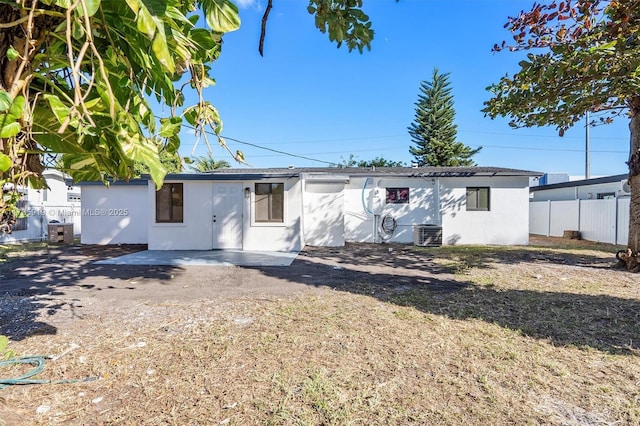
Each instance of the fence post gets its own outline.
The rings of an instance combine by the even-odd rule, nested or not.
[[[577,200],[578,204],[578,228],[577,230],[580,234],[581,232],[581,223],[582,219],[581,208],[581,204],[582,200],[579,199]]]
[[[551,220],[551,200],[547,200],[547,215],[548,219],[547,224],[547,229],[546,236],[548,237],[550,236]]]
[[[617,196],[615,199],[615,213],[614,230],[615,234],[614,235],[614,244],[618,246],[618,237],[619,217],[619,199]]]

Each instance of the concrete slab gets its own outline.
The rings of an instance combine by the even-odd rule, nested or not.
[[[178,250],[147,250],[113,258],[96,261],[95,264],[146,265],[163,265],[170,266],[193,265],[230,266],[251,266],[255,267],[266,266],[290,266],[300,252],[279,252],[257,251],[233,250],[190,251]]]

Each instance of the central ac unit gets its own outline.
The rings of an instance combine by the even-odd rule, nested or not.
[[[442,227],[434,225],[415,225],[414,228],[414,245],[418,246],[427,247],[438,247],[442,246]]]

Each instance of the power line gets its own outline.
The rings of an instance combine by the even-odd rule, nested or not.
[[[222,135],[220,135],[223,139],[233,141],[237,143],[254,147],[260,149],[288,156],[321,163],[333,166],[337,164],[336,163],[315,159],[307,156],[290,153],[287,152],[261,146],[260,145],[240,140]],[[211,131],[205,129],[204,132],[205,133],[212,136],[218,137],[218,135]],[[194,126],[184,124],[184,127],[194,130],[196,130]]]
[[[274,153],[280,155],[257,155],[253,157],[274,157],[282,155],[330,165],[336,165],[336,163],[317,159],[309,156],[314,155],[326,155],[345,154],[347,151],[334,151],[316,152],[304,154],[295,154],[288,152],[241,140],[223,135],[223,139]],[[540,151],[561,152],[582,152],[585,150],[579,149],[563,149],[515,146],[470,144],[471,147],[477,147],[502,149]],[[394,136],[378,136],[374,137],[365,137],[325,140],[323,142],[336,141],[334,142],[349,140],[365,140],[389,138]],[[397,149],[397,145],[392,147],[382,147],[374,149],[360,150],[348,150],[348,153],[378,152],[393,149]],[[626,154],[626,151],[608,150],[593,150],[590,152],[601,153]],[[499,133],[471,131],[469,133],[508,135],[507,133]],[[215,133],[205,129],[205,133],[218,137]],[[184,127],[195,130],[194,126],[184,125]],[[544,137],[540,135],[529,135],[532,137]],[[290,142],[293,143],[308,143],[306,142]],[[323,141],[317,141],[314,143],[319,143]],[[191,144],[180,144],[183,146]],[[543,136],[547,138],[552,136]]]
[[[250,146],[269,151],[277,153],[288,156],[307,160],[326,164],[331,165],[335,165],[336,163],[316,159],[302,155],[294,154],[283,151],[277,150],[270,148],[264,147],[259,145],[244,141],[222,135],[221,137],[226,140],[230,140],[241,144]]]
[[[546,151],[557,152],[584,152],[584,149],[557,149],[547,148],[525,147],[508,146],[494,145],[476,145],[472,144],[468,146],[475,147],[485,147],[505,149],[526,150]],[[604,150],[591,150],[591,152],[604,153],[617,153],[626,154],[628,151]]]
[[[519,133],[493,132],[489,132],[469,130],[460,130],[459,128],[458,133],[486,134],[489,135],[510,136],[538,138],[544,138],[567,139],[584,139],[584,137],[576,136],[565,136],[561,137],[557,135],[543,135],[525,134]],[[591,137],[592,140],[603,140],[624,141],[628,141],[628,138],[618,138],[596,137]]]

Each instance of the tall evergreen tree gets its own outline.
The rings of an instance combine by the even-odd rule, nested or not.
[[[456,140],[457,136],[457,127],[454,123],[455,113],[454,104],[449,79],[449,73],[440,74],[435,67],[433,74],[433,79],[429,81],[422,81],[420,87],[420,94],[416,103],[416,110],[414,122],[407,128],[415,146],[411,146],[409,150],[420,166],[474,166],[475,162],[470,158],[482,148],[473,149]]]

